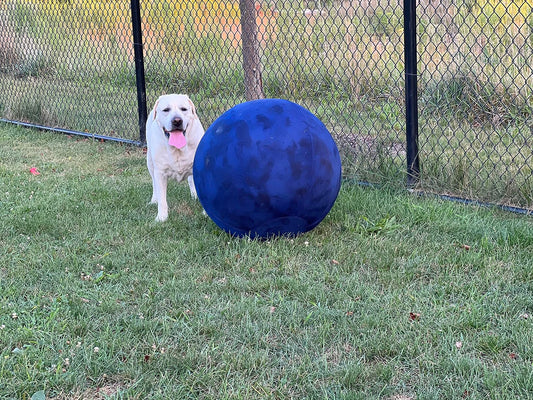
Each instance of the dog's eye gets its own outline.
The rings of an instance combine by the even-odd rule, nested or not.
[[[165,108],[161,111],[165,112],[169,112],[170,110],[170,108],[168,107],[166,108]]]
[[[180,110],[184,112],[186,112],[188,109],[185,107],[181,107]]]

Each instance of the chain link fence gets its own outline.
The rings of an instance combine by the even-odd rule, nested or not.
[[[533,92],[533,12],[528,0],[418,0],[417,5],[419,157],[420,169],[419,189],[526,208],[533,208]],[[302,105],[319,117],[334,136],[342,155],[344,175],[358,181],[404,185],[406,178],[406,134],[403,0],[265,0],[254,3],[256,46],[264,96],[289,99]],[[139,142],[134,52],[130,2],[115,0],[6,0],[0,3],[0,116],[3,120],[18,121],[102,137]],[[243,67],[243,38],[239,0],[141,0],[145,76],[148,107],[163,93],[186,93],[193,99],[205,127],[209,126],[220,114],[245,99],[246,88]]]
[[[419,145],[422,164],[422,182],[426,187],[474,198],[484,198],[491,201],[531,207],[533,203],[533,115],[533,50],[533,4],[529,1],[460,1],[445,0],[420,4],[419,38],[420,106],[421,104]]]

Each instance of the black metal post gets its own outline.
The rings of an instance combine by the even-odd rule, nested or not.
[[[405,58],[406,124],[407,174],[407,182],[408,186],[414,186],[418,182],[420,173],[418,146],[418,106],[417,83],[417,53],[416,30],[416,0],[404,0],[404,40]]]
[[[147,116],[146,91],[145,84],[143,47],[141,21],[140,2],[139,0],[131,0],[132,25],[133,31],[133,41],[135,64],[138,107],[138,112],[140,135],[140,143],[146,143],[146,136],[145,131]]]

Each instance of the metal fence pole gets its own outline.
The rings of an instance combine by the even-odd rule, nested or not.
[[[143,50],[142,31],[141,24],[140,1],[138,0],[131,0],[131,9],[133,37],[134,56],[135,60],[136,80],[138,107],[138,111],[140,135],[139,136],[141,143],[145,143],[146,140],[145,129],[147,117],[146,92],[145,86],[144,63]]]
[[[407,182],[408,186],[413,186],[418,182],[420,172],[418,148],[418,122],[417,69],[417,53],[416,30],[416,0],[404,0],[404,38],[405,60],[405,88],[406,110],[406,134]]]

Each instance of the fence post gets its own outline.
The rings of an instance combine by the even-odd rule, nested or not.
[[[407,186],[414,186],[419,180],[420,171],[418,147],[418,109],[417,78],[417,52],[416,29],[416,0],[404,0],[404,38],[405,60],[405,88],[406,110],[406,141],[407,175]]]
[[[241,14],[241,29],[242,33],[241,37],[242,43],[243,68],[244,72],[245,98],[247,101],[265,98],[262,81],[262,71],[259,53],[259,45],[257,37],[257,26],[255,0],[239,0],[239,6]]]
[[[146,92],[145,86],[144,63],[143,51],[142,30],[141,23],[140,0],[131,0],[131,15],[132,19],[133,41],[135,63],[138,111],[138,116],[140,133],[139,137],[141,143],[145,143],[146,139],[145,129],[147,117]]]

